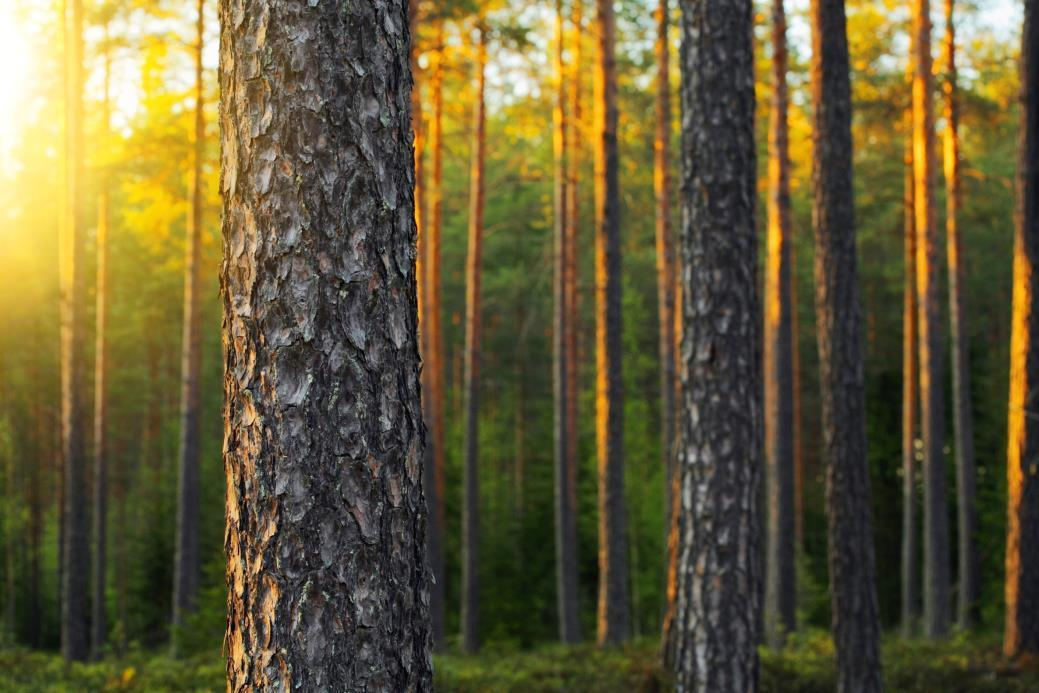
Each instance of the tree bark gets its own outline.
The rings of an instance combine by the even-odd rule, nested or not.
[[[86,527],[84,414],[82,400],[84,358],[83,349],[84,334],[85,256],[82,217],[84,195],[83,84],[83,0],[65,0],[64,8],[66,59],[65,73],[66,113],[66,209],[59,249],[61,301],[61,361],[63,476],[63,541],[61,587],[61,650],[65,660],[85,660],[89,653],[89,638],[87,604],[89,565],[89,540]]]
[[[586,131],[582,127],[582,49],[584,33],[582,0],[571,0],[572,42],[568,101],[568,188],[566,220],[566,245],[565,304],[567,313],[565,330],[566,334],[566,392],[569,487],[571,494],[571,507],[577,515],[577,474],[579,463],[579,437],[578,410],[580,357],[578,337],[580,329],[579,294],[578,288],[579,272],[578,255],[580,230],[580,211],[579,186],[583,144]]]
[[[1013,276],[1013,301],[1008,430],[1008,518],[1006,554],[1004,653],[1008,656],[1039,652],[1039,480],[1035,461],[1039,455],[1039,421],[1029,409],[1039,385],[1039,250],[1039,0],[1026,0],[1024,10],[1020,71],[1021,75],[1021,111]]]
[[[224,252],[223,270],[225,386],[226,549],[229,591],[226,639],[228,690],[431,690],[431,666],[422,467],[424,436],[420,405],[415,263],[414,180],[410,114],[409,35],[405,0],[376,3],[334,2],[306,4],[290,0],[221,0],[221,130],[223,134]]]
[[[812,41],[811,82],[814,111],[813,134],[813,182],[814,200],[816,304],[823,427],[823,449],[827,465],[826,483],[828,519],[829,571],[833,638],[836,650],[838,691],[859,693],[883,689],[879,647],[880,631],[876,593],[872,517],[867,453],[862,330],[858,285],[852,176],[851,95],[844,0],[811,0]]]
[[[567,229],[568,195],[567,98],[564,60],[564,21],[562,0],[555,0],[555,43],[553,53],[553,66],[556,92],[553,113],[554,184],[553,283],[553,323],[554,455],[554,489],[557,613],[560,642],[573,643],[578,641],[577,580],[577,530],[575,509],[572,504],[575,495],[570,488],[572,457],[570,446],[570,426],[568,420],[568,340],[567,273],[569,267]]]
[[[914,65],[913,85],[915,225],[917,240],[916,251],[920,354],[920,410],[924,457],[924,630],[927,637],[938,638],[947,634],[949,619],[949,548],[946,485],[943,446],[943,399],[942,338],[940,325],[939,284],[937,257],[937,232],[935,218],[934,163],[933,82],[932,78],[930,0],[913,0],[912,54]]]
[[[681,475],[681,516],[673,656],[678,691],[737,692],[757,689],[760,598],[759,505],[762,431],[760,348],[761,315],[756,270],[755,192],[756,162],[754,138],[753,9],[750,0],[682,0],[681,40],[682,166],[682,217],[681,238],[683,333],[681,356],[682,397],[678,430],[677,473]]]
[[[202,220],[202,161],[205,133],[204,112],[204,90],[202,56],[204,45],[204,0],[197,0],[195,59],[195,103],[193,161],[190,208],[186,231],[183,326],[181,370],[180,434],[178,468],[178,495],[171,640],[171,651],[175,657],[179,649],[179,629],[186,613],[194,612],[200,574],[199,531],[200,495],[200,377],[201,357],[200,334],[200,255]]]
[[[917,516],[916,481],[917,474],[916,451],[918,419],[919,372],[918,313],[916,290],[916,263],[915,198],[912,135],[912,108],[905,110],[904,120],[906,132],[904,162],[904,244],[905,271],[903,311],[903,383],[902,406],[902,471],[903,493],[902,546],[901,617],[903,637],[910,637],[915,633],[919,614],[919,524]]]
[[[962,628],[970,629],[977,623],[980,594],[979,566],[975,538],[977,528],[975,464],[969,350],[962,244],[958,221],[958,214],[961,204],[956,65],[955,54],[954,0],[944,0],[945,31],[945,65],[946,77],[943,83],[944,109],[946,124],[944,144],[944,172],[946,184],[946,248],[947,252],[953,396],[953,416],[956,456],[958,525],[958,623]]]
[[[767,642],[774,648],[782,647],[786,635],[796,629],[796,589],[795,556],[793,411],[791,291],[791,238],[788,122],[786,22],[783,0],[772,0],[772,108],[770,113],[768,178],[769,182],[764,340],[765,446],[767,461],[769,510],[768,520],[766,594],[765,599]]]
[[[600,645],[617,643],[630,638],[630,609],[627,522],[624,490],[621,280],[620,196],[618,176],[617,133],[617,86],[615,48],[615,21],[613,0],[597,0],[597,63],[595,73],[595,124],[594,128],[596,221],[595,246],[596,338],[596,422],[599,529],[599,583],[597,613],[597,641]]]
[[[479,488],[478,484],[479,462],[479,381],[480,345],[482,333],[481,276],[483,231],[485,138],[485,75],[487,60],[487,29],[482,20],[477,28],[476,73],[471,171],[470,176],[470,201],[466,271],[466,296],[464,378],[464,403],[465,429],[463,482],[464,486],[462,529],[462,590],[461,609],[462,651],[470,654],[478,649],[478,600]]]

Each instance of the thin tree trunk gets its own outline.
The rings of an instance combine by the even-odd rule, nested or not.
[[[756,271],[754,101],[752,26],[753,10],[751,0],[682,0],[681,36],[682,172],[682,224],[680,237],[683,286],[682,397],[678,426],[677,471],[681,479],[681,515],[673,655],[678,691],[732,692],[757,690],[760,600],[759,501],[762,437],[760,346],[761,315]]]
[[[938,638],[947,634],[949,622],[949,547],[945,469],[943,450],[943,378],[937,252],[937,231],[935,218],[934,169],[934,140],[930,5],[929,0],[913,0],[912,54],[914,63],[913,98],[914,181],[917,279],[920,355],[920,410],[923,445],[924,507],[924,630],[927,637]]]
[[[98,202],[98,217],[96,239],[97,255],[96,280],[94,408],[94,547],[91,647],[91,658],[97,660],[102,657],[106,636],[106,588],[107,550],[106,538],[108,487],[107,390],[108,297],[108,259],[109,195],[107,181],[107,172],[103,172]],[[108,28],[106,23],[104,53],[104,93],[101,143],[103,147],[108,145],[110,60],[108,41]]]
[[[180,435],[178,469],[179,478],[173,596],[171,651],[175,657],[179,649],[179,630],[186,614],[194,611],[200,573],[199,532],[200,490],[200,371],[201,359],[200,336],[200,254],[202,219],[202,161],[205,132],[204,113],[204,91],[202,57],[204,42],[204,0],[197,0],[195,63],[195,103],[193,165],[190,209],[186,236],[183,329],[181,372]]]
[[[466,272],[466,314],[465,321],[464,394],[465,437],[464,450],[464,488],[462,530],[462,575],[461,630],[463,652],[472,653],[478,649],[478,586],[479,502],[478,472],[479,432],[479,376],[481,329],[481,276],[483,229],[485,139],[485,73],[487,60],[486,39],[487,30],[481,19],[477,28],[476,65],[476,80],[474,100],[472,156],[470,178],[470,202]]]
[[[84,194],[83,119],[83,0],[66,0],[64,7],[66,60],[66,212],[59,249],[61,299],[61,357],[63,477],[63,535],[61,619],[61,649],[65,660],[85,660],[89,653],[89,637],[87,604],[89,569],[89,544],[86,527],[84,414],[82,400],[84,359],[83,348],[84,333],[85,258],[82,216]]]
[[[765,598],[767,641],[774,648],[782,647],[787,634],[796,630],[796,598],[794,497],[792,345],[791,298],[791,238],[788,123],[786,22],[783,0],[772,0],[772,106],[770,116],[768,178],[769,182],[764,340],[765,445],[768,477],[768,519],[766,593]]]
[[[1034,413],[1034,398],[1039,386],[1039,256],[1039,0],[1027,0],[1025,4],[1020,67],[1021,111],[1013,276],[1013,303],[1008,430],[1008,518],[1006,554],[1004,653],[1008,656],[1039,652],[1039,476],[1035,472],[1035,461],[1039,454],[1039,421]]]
[[[975,464],[966,305],[962,244],[957,215],[961,204],[957,95],[957,76],[955,58],[954,0],[944,0],[945,33],[945,65],[946,77],[943,86],[946,127],[944,143],[944,170],[946,185],[946,231],[953,394],[953,417],[956,453],[958,527],[958,624],[968,630],[977,623],[980,594],[979,564],[974,536],[977,528]]]
[[[376,3],[300,3],[295,0],[222,0],[221,103],[224,205],[223,284],[225,381],[226,548],[229,591],[226,638],[228,690],[367,690],[428,691],[432,687],[422,468],[424,437],[419,388],[412,149],[410,111],[409,35],[405,0]]]
[[[564,21],[562,0],[555,0],[555,42],[553,57],[556,96],[553,112],[554,184],[553,317],[554,453],[554,489],[557,613],[560,640],[564,643],[574,643],[578,641],[577,581],[577,538],[575,508],[571,504],[575,494],[570,490],[572,454],[569,446],[568,397],[568,338],[567,277],[569,244],[567,237],[568,188],[567,115],[567,93],[564,75]]]
[[[569,486],[571,494],[571,506],[576,519],[577,511],[577,487],[579,459],[579,440],[578,411],[580,357],[578,340],[580,319],[578,282],[579,268],[578,259],[580,212],[579,188],[581,157],[585,131],[582,127],[581,86],[582,82],[583,0],[571,0],[571,26],[572,33],[568,104],[568,188],[566,220],[566,271],[565,275],[566,337],[566,392]]]
[[[802,556],[805,550],[804,535],[804,515],[805,469],[803,443],[802,393],[800,347],[799,310],[797,279],[797,236],[792,232],[790,238],[790,269],[792,392],[792,412],[794,484],[794,521],[795,551],[797,556]]]
[[[902,454],[903,494],[901,616],[903,637],[910,637],[915,633],[919,612],[919,560],[916,485],[916,450],[918,419],[919,372],[918,315],[916,288],[916,244],[914,174],[912,138],[912,108],[905,111],[905,128],[904,221],[905,271],[903,311],[903,383],[902,406]]]
[[[813,136],[813,187],[814,195],[816,304],[823,427],[823,449],[827,465],[826,483],[828,519],[829,569],[832,630],[837,662],[837,690],[843,693],[881,691],[880,630],[875,584],[875,566],[867,452],[862,321],[858,286],[852,173],[851,94],[844,0],[811,0],[812,40],[811,80],[814,111]]]

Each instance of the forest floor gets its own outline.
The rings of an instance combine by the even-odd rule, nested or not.
[[[444,655],[436,658],[435,687],[437,691],[486,692],[572,691],[616,693],[670,691],[673,685],[656,661],[656,641],[646,640],[603,652],[590,645],[571,647],[548,645],[522,652],[491,646],[477,656]],[[140,652],[119,660],[66,666],[56,654],[0,649],[0,691],[66,692],[109,691],[223,691],[224,666],[218,657],[202,656],[176,661]],[[942,643],[887,641],[884,648],[885,683],[888,691],[959,693],[964,692],[1019,693],[1039,691],[1039,661],[1009,666],[1001,658],[996,640],[956,638]],[[766,693],[829,693],[834,690],[832,644],[823,633],[799,634],[783,652],[762,652],[761,692]]]

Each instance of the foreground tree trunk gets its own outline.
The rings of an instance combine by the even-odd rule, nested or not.
[[[953,416],[956,456],[958,525],[958,623],[962,628],[971,629],[977,622],[980,593],[979,566],[975,538],[977,526],[976,487],[969,349],[962,244],[958,221],[958,213],[961,205],[955,32],[953,0],[944,0],[945,31],[945,66],[946,76],[943,87],[946,126],[944,144],[944,170],[946,185],[946,244],[947,250],[953,395]]]
[[[631,631],[628,556],[627,518],[624,491],[621,288],[620,194],[618,175],[617,134],[617,88],[615,46],[615,21],[613,0],[597,0],[597,63],[595,73],[595,124],[594,128],[596,221],[595,242],[596,346],[596,423],[599,524],[599,583],[597,613],[597,641],[600,645],[617,643],[629,639]]]
[[[89,568],[89,542],[86,523],[86,469],[82,397],[84,360],[83,347],[84,333],[85,259],[82,217],[84,195],[83,142],[83,0],[65,0],[64,9],[66,58],[65,75],[66,115],[66,208],[59,249],[61,305],[61,399],[63,478],[63,541],[61,561],[61,649],[65,660],[85,660],[89,652],[87,603]]]
[[[730,692],[757,690],[760,603],[759,496],[762,432],[760,353],[760,309],[756,275],[754,97],[752,29],[753,13],[750,0],[682,0],[681,40],[682,101],[682,205],[681,252],[683,288],[682,396],[676,473],[681,476],[681,515],[673,657],[679,691]]]
[[[914,132],[914,170],[917,283],[919,321],[920,369],[920,410],[924,457],[923,462],[924,490],[924,628],[927,637],[937,638],[947,634],[949,622],[949,548],[945,467],[943,452],[943,399],[942,338],[940,324],[940,289],[937,259],[937,231],[935,219],[933,91],[930,8],[929,0],[913,0],[912,52],[914,67],[913,96]]]
[[[787,634],[796,630],[796,615],[793,417],[791,263],[791,238],[788,122],[786,22],[783,0],[772,0],[772,108],[770,113],[768,178],[769,184],[765,297],[764,341],[765,445],[768,475],[767,572],[765,599],[767,642],[774,648],[782,647]]]
[[[291,0],[221,0],[221,130],[223,134],[225,435],[228,603],[227,650],[228,690],[431,690],[431,669],[422,464],[424,442],[419,389],[408,24],[405,1],[301,3]]]
[[[567,273],[569,268],[567,228],[568,205],[567,94],[564,76],[564,24],[562,0],[556,0],[555,15],[555,42],[553,57],[556,97],[553,112],[554,183],[553,284],[553,371],[554,401],[554,489],[557,613],[560,640],[564,643],[578,642],[577,580],[577,530],[575,509],[572,504],[576,494],[570,489],[572,457],[568,416],[568,338]]]
[[[193,160],[190,212],[186,231],[184,303],[181,372],[180,435],[178,469],[178,490],[171,649],[175,657],[179,648],[179,630],[185,614],[194,610],[200,575],[199,530],[200,495],[200,376],[201,356],[200,333],[200,260],[202,209],[202,160],[205,134],[204,115],[204,91],[202,58],[204,39],[204,0],[197,0],[195,60],[195,104]]]
[[[481,304],[485,142],[485,76],[487,60],[487,30],[482,21],[477,29],[475,100],[473,114],[474,121],[470,183],[470,201],[466,271],[466,299],[464,373],[464,404],[465,430],[463,482],[461,629],[463,651],[470,654],[478,649],[478,602],[479,488],[478,484],[479,464],[479,383],[480,345],[482,333]]]
[[[918,408],[919,382],[919,349],[917,329],[918,313],[916,290],[916,246],[913,158],[912,143],[912,108],[905,111],[904,121],[906,129],[904,196],[904,253],[905,271],[903,313],[902,478],[903,486],[901,617],[903,637],[910,637],[915,633],[919,612],[919,586],[918,529],[916,490],[916,446],[919,412]]]
[[[852,174],[851,95],[844,0],[811,0],[812,39],[811,83],[814,112],[813,133],[813,170],[816,300],[823,427],[823,449],[827,464],[826,485],[827,494],[830,594],[833,638],[837,657],[837,691],[851,693],[881,691],[880,630],[875,584],[875,570],[867,452],[862,331],[858,286]]]
[[[1029,410],[1039,385],[1039,0],[1026,0],[1024,10],[1020,71],[1021,93],[1021,126],[1019,152],[1013,274],[1013,298],[1008,433],[1008,519],[1006,553],[1004,653],[1008,656],[1039,652],[1039,477],[1035,472],[1035,461],[1039,454],[1039,423]]]

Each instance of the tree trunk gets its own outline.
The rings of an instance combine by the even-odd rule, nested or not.
[[[555,42],[553,57],[556,97],[553,112],[554,197],[553,358],[554,412],[554,488],[557,612],[560,641],[564,643],[578,642],[577,580],[577,530],[575,509],[572,504],[575,495],[570,488],[572,459],[570,444],[568,415],[568,342],[567,271],[570,263],[568,258],[567,219],[568,206],[567,95],[563,58],[564,46],[564,24],[562,0],[555,0]]]
[[[787,634],[796,630],[796,606],[793,429],[792,395],[791,238],[788,124],[786,21],[783,0],[772,0],[772,108],[770,113],[768,178],[769,182],[764,340],[765,446],[767,460],[768,514],[766,605],[767,642],[774,648],[782,647]]]
[[[66,94],[66,209],[59,248],[61,303],[61,358],[63,477],[63,529],[61,617],[61,649],[65,660],[85,660],[89,652],[89,638],[87,604],[89,567],[89,540],[86,527],[84,413],[82,403],[84,357],[83,350],[84,333],[85,257],[82,218],[84,193],[83,120],[83,0],[65,0]]]
[[[858,286],[852,173],[851,94],[844,0],[813,0],[811,5],[812,39],[811,81],[814,112],[813,135],[813,168],[816,302],[823,430],[823,449],[826,460],[830,592],[833,638],[836,651],[838,692],[856,693],[882,690],[880,631],[876,593],[872,518],[867,450],[862,329]]]
[[[800,341],[798,289],[797,284],[797,239],[792,230],[790,238],[790,269],[791,323],[792,412],[794,484],[794,519],[795,553],[799,557],[805,552],[804,533],[804,499],[805,477],[804,452],[803,448]]]
[[[202,58],[204,39],[204,0],[197,0],[195,63],[195,110],[192,185],[190,208],[186,234],[184,303],[181,373],[181,424],[178,467],[179,475],[171,641],[173,656],[178,654],[179,629],[185,614],[194,611],[200,573],[199,532],[200,490],[200,367],[201,359],[200,336],[200,257],[202,210],[202,161],[205,132],[204,115],[204,91]]]
[[[580,355],[578,338],[580,321],[578,281],[580,276],[578,260],[580,213],[579,186],[582,148],[586,132],[582,127],[581,83],[584,76],[582,70],[582,45],[584,34],[582,0],[571,0],[572,43],[568,101],[568,188],[566,220],[566,271],[565,275],[566,337],[566,393],[569,487],[571,494],[570,504],[576,519],[577,509],[577,487],[579,459],[579,440],[578,411]]]
[[[953,0],[944,0],[946,32],[945,39],[945,63],[946,77],[943,86],[946,127],[944,145],[944,170],[946,185],[946,231],[953,394],[953,418],[956,454],[958,529],[958,623],[962,628],[970,629],[977,623],[980,595],[979,566],[974,534],[977,528],[975,464],[971,402],[971,388],[962,243],[958,222],[958,212],[961,205],[955,39]]]
[[[424,391],[425,413],[431,445],[432,480],[427,473],[425,489],[428,508],[428,544],[429,558],[434,580],[431,586],[431,612],[434,647],[439,650],[445,645],[445,596],[444,513],[445,486],[444,477],[443,375],[444,351],[441,333],[441,252],[443,145],[442,141],[443,83],[445,39],[442,20],[437,26],[436,40],[437,44],[433,53],[430,83],[432,110],[429,121],[429,146],[431,150],[433,170],[429,188],[430,208],[425,261],[426,310],[427,352],[423,368],[429,372],[429,391]]]
[[[750,692],[757,689],[760,598],[759,501],[762,431],[760,364],[760,310],[756,272],[754,98],[752,28],[753,12],[750,0],[683,0],[681,26],[682,116],[682,207],[681,249],[683,297],[682,390],[677,466],[681,481],[681,514],[673,654],[678,691]]]
[[[920,410],[924,457],[924,629],[927,637],[936,638],[946,635],[949,622],[949,557],[946,483],[943,450],[943,395],[942,342],[939,299],[940,289],[937,260],[937,232],[935,220],[933,91],[930,37],[931,29],[929,0],[913,0],[912,54],[914,63],[913,99],[914,180],[917,281],[920,353]]]
[[[903,637],[911,637],[916,631],[916,625],[919,615],[919,584],[918,529],[916,490],[916,447],[919,412],[918,408],[919,382],[919,349],[917,329],[918,313],[916,290],[916,263],[915,201],[912,138],[912,108],[905,111],[904,121],[906,128],[904,191],[904,243],[905,273],[903,311],[903,383],[902,406],[902,454],[903,494],[901,616]]]
[[[479,439],[479,376],[481,329],[481,278],[484,194],[485,126],[485,75],[487,59],[486,40],[487,29],[481,20],[477,30],[475,95],[474,99],[472,156],[470,178],[470,202],[466,272],[466,307],[465,326],[464,391],[465,440],[464,445],[464,489],[462,531],[462,574],[461,629],[463,652],[472,653],[478,649],[478,582],[479,506],[478,465]]]
[[[1039,0],[1025,1],[1021,56],[1021,113],[1013,276],[1013,303],[1008,430],[1008,519],[1006,555],[1004,654],[1039,653],[1039,481],[1035,461],[1039,454],[1039,421],[1029,412],[1034,394],[1039,388],[1039,254]]]
[[[95,661],[102,657],[106,636],[106,588],[107,550],[106,538],[108,487],[107,393],[108,291],[108,258],[109,196],[106,171],[102,175],[101,189],[98,200],[96,290],[95,336],[94,415],[94,548],[91,647],[91,656]],[[104,92],[101,146],[108,145],[110,60],[108,44],[108,28],[106,24],[104,52]]]
[[[419,388],[409,54],[407,8],[404,0],[375,3],[330,2],[310,5],[292,0],[221,0],[221,125],[223,135],[224,251],[225,466],[227,474],[228,623],[226,637],[228,690],[431,690],[431,668],[422,465],[424,440]]]

